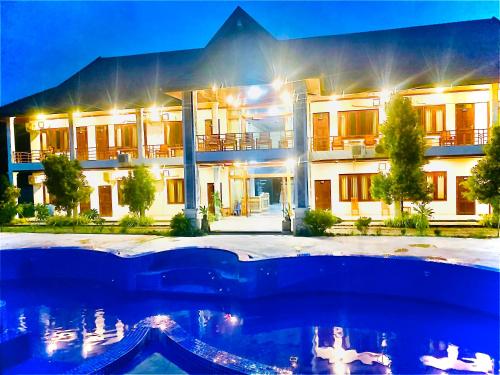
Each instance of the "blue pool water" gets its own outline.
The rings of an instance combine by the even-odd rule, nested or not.
[[[241,301],[236,298],[161,296],[149,296],[115,290],[90,283],[50,281],[42,282],[3,282],[0,297],[6,303],[1,316],[3,329],[30,332],[31,358],[5,370],[6,373],[59,373],[64,372],[89,359],[102,354],[126,337],[137,322],[149,316],[167,315],[177,322],[188,334],[216,348],[251,360],[285,369],[294,373],[356,373],[397,374],[487,373],[494,364],[494,373],[498,373],[499,363],[500,324],[498,317],[452,306],[404,299],[356,294],[321,293],[311,295],[289,294],[285,296]],[[168,361],[155,361],[154,372],[177,372],[181,369],[190,371],[189,364],[165,351],[161,353]],[[146,347],[128,364],[122,366],[120,372],[129,372],[140,362],[143,370],[148,368],[144,361],[158,350],[154,347]],[[449,368],[445,372],[439,368]]]

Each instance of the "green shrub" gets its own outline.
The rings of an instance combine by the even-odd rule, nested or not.
[[[8,224],[13,220],[17,213],[17,208],[15,204],[10,203],[6,203],[4,204],[0,204],[0,225]]]
[[[319,236],[324,235],[329,228],[336,224],[340,223],[342,220],[334,215],[328,210],[308,210],[305,214],[304,220],[303,221],[306,227],[310,232],[314,236]]]
[[[46,221],[46,225],[50,226],[59,227],[73,226],[86,225],[90,223],[89,219],[83,216],[76,216],[78,217],[69,216],[56,215],[49,217]]]
[[[170,223],[171,232],[169,233],[173,236],[179,236],[190,237],[203,235],[201,231],[193,226],[191,222],[184,214],[185,213],[180,212],[180,213],[175,214]]]
[[[355,222],[354,224],[357,229],[361,234],[366,235],[368,231],[369,224],[370,224],[372,220],[371,217],[359,217]]]
[[[97,209],[91,209],[82,213],[81,215],[86,218],[93,223],[98,226],[102,226],[104,224],[105,220],[104,218],[100,217],[99,213]]]
[[[119,222],[120,227],[145,227],[150,226],[154,223],[154,219],[150,217],[145,216],[141,216],[134,214],[131,214],[123,216]]]
[[[498,220],[499,218],[497,214],[484,214],[486,215],[481,215],[481,218],[478,223],[484,227],[493,228],[497,228],[498,224]]]
[[[403,226],[400,230],[401,235],[404,236],[406,235],[407,229],[404,227]]]
[[[49,218],[50,214],[50,212],[48,206],[43,204],[39,204],[35,205],[35,216],[38,221],[45,221]]]
[[[442,233],[441,229],[437,228],[435,228],[434,231],[435,236],[439,237],[439,235],[440,237]]]
[[[376,230],[376,234],[377,236],[381,236],[382,234],[382,229],[379,227],[377,227]]]
[[[399,228],[415,228],[416,226],[416,222],[417,218],[416,215],[412,215],[408,213],[404,212],[401,216],[387,219],[383,222],[386,227]]]
[[[17,212],[20,218],[31,218],[35,216],[35,207],[33,203],[23,203],[17,205]]]

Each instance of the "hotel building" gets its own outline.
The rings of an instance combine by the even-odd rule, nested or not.
[[[9,178],[35,203],[49,202],[41,161],[47,154],[64,154],[79,161],[93,190],[88,204],[81,204],[80,210],[96,208],[105,219],[117,220],[128,212],[120,193],[122,180],[134,165],[148,165],[156,179],[156,200],[147,214],[165,220],[182,210],[193,219],[202,205],[214,210],[214,192],[221,198],[222,215],[251,215],[277,207],[292,206],[298,224],[307,208],[330,209],[336,215],[348,220],[365,215],[380,220],[394,214],[394,208],[372,198],[370,194],[370,176],[389,169],[388,160],[377,146],[380,138],[380,126],[385,120],[385,104],[395,91],[407,96],[418,111],[428,145],[425,170],[434,190],[432,204],[435,220],[471,220],[489,212],[489,206],[464,199],[460,183],[470,175],[471,169],[483,155],[492,126],[499,118],[500,46],[500,22],[497,18],[388,30],[284,40],[276,39],[241,8],[237,8],[204,48],[127,56],[98,58],[57,86],[1,107],[0,114],[6,124]]]

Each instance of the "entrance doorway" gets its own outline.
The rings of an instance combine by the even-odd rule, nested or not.
[[[99,212],[101,216],[106,217],[110,217],[113,215],[112,210],[112,195],[111,186],[109,185],[103,185],[98,187],[99,207]]]
[[[456,139],[457,145],[470,145],[474,144],[474,116],[475,118],[474,104],[456,104],[456,110],[455,114],[456,118]]]
[[[323,210],[331,210],[331,180],[315,180],[315,208]]]
[[[88,158],[88,140],[87,127],[81,126],[83,127],[77,127],[76,129],[77,147],[76,152],[77,150],[77,159],[80,160],[87,160]]]
[[[329,151],[330,131],[330,121],[329,112],[323,113],[313,113],[313,147],[314,151]]]
[[[214,183],[207,183],[207,194],[208,210],[210,213],[215,214],[215,201],[214,194],[215,192]]]
[[[463,182],[467,181],[468,177],[466,176],[456,176],[456,215],[475,215],[475,201],[471,201],[467,198],[462,195],[468,191],[468,189],[462,185]]]

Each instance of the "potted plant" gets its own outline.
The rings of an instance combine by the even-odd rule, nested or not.
[[[208,209],[206,206],[202,206],[200,209],[201,214],[202,212],[201,231],[205,233],[209,233],[210,231],[209,221],[208,216]]]
[[[290,233],[291,231],[291,209],[289,205],[285,208],[284,207],[283,213],[284,217],[282,221],[282,232],[285,233]]]

